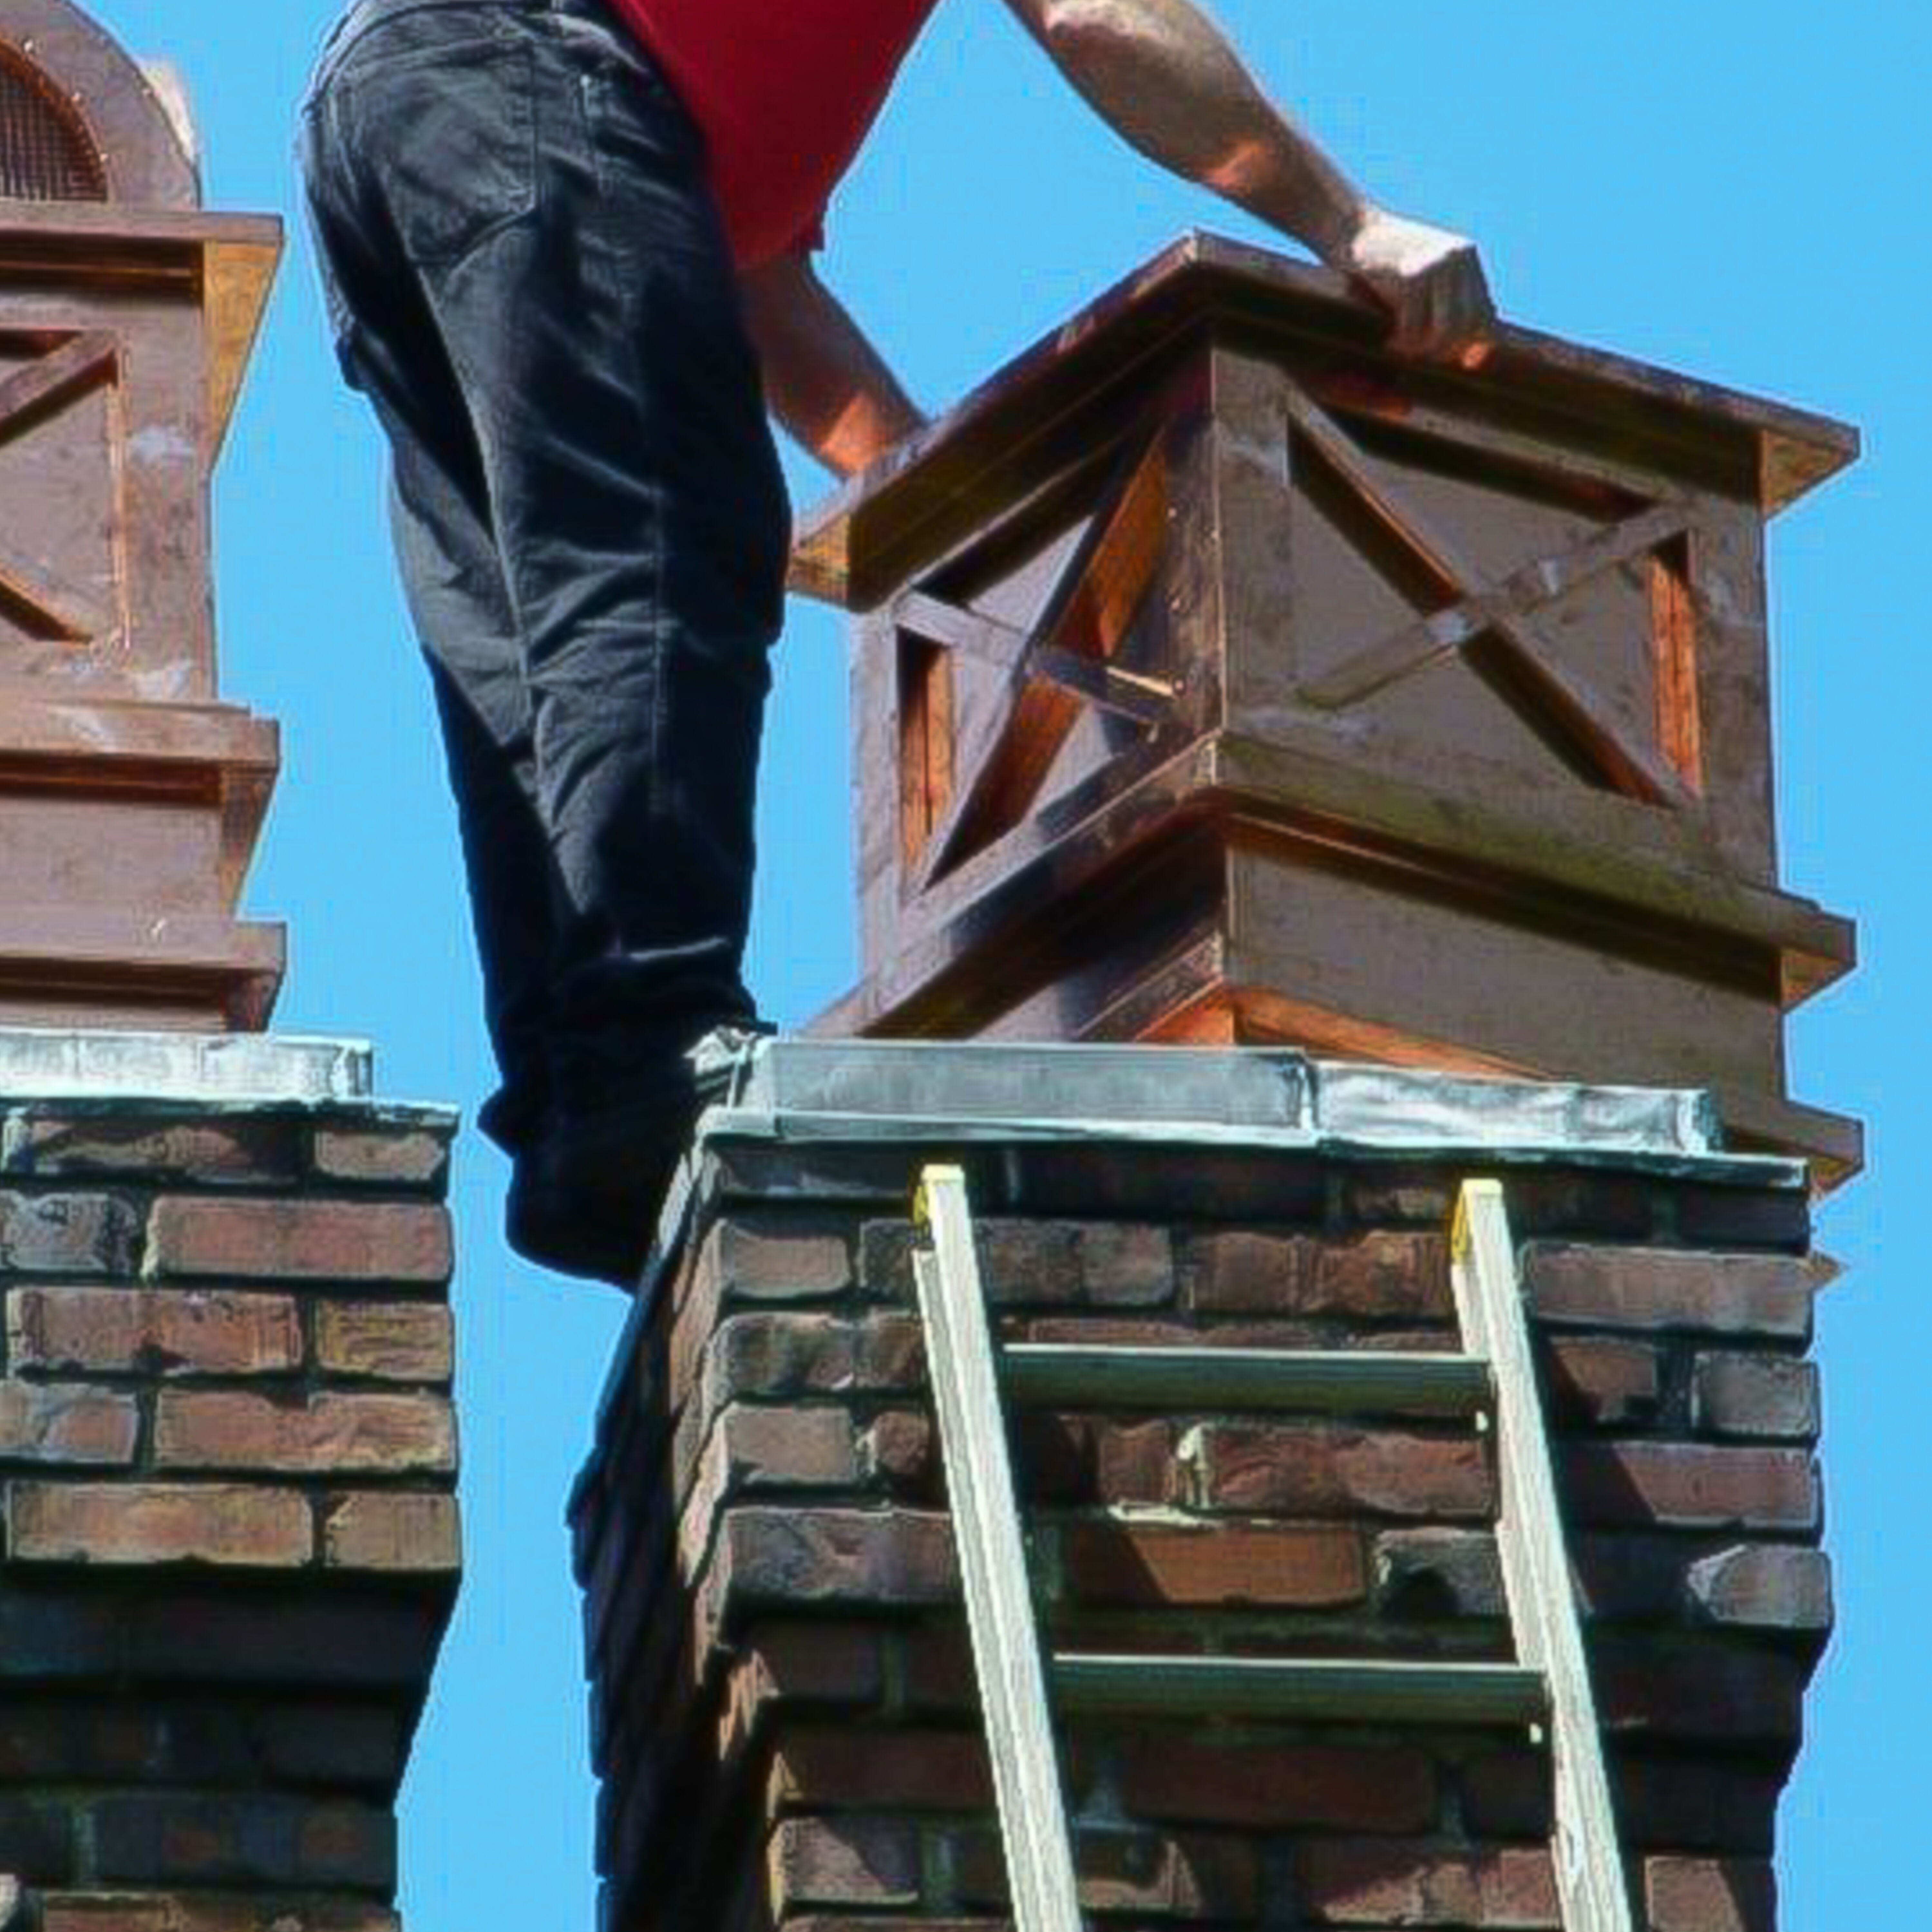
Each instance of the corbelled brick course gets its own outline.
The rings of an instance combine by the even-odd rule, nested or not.
[[[26,1888],[1,1928],[37,1932],[396,1932],[394,1797],[453,1596],[459,1563],[446,1186],[452,1122],[440,1114],[355,1103],[0,1101],[0,1505],[1,1868]]]
[[[912,1150],[725,1147],[691,1252],[635,1334],[573,1510],[588,1637],[608,1932],[716,1924],[736,1932],[994,1932],[1006,1896],[910,1274],[910,1229],[891,1204],[890,1159],[910,1192]],[[1508,1173],[1632,1880],[1652,1932],[1773,1932],[1772,1829],[1832,1606],[1816,1468],[1816,1378],[1802,1357],[1828,1267],[1807,1256],[1802,1200],[1604,1169]],[[1494,1658],[1506,1645],[1491,1444],[1471,1430],[1415,1420],[1088,1413],[1026,1415],[1015,1428],[1042,1603],[1056,1642],[1090,1648]],[[1547,1755],[1518,1736],[1114,1723],[1071,1726],[1064,1764],[1088,1911],[1132,1924],[1554,1928]],[[1007,1170],[986,1164],[981,1264],[1010,1339],[1402,1350],[1454,1346],[1445,1228],[1462,1167],[1252,1160],[1178,1189],[1172,1168],[1084,1150],[1012,1206]]]

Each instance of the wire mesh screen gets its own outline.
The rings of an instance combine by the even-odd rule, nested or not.
[[[108,188],[101,159],[79,119],[52,94],[35,70],[0,47],[0,199],[35,201],[105,201]]]

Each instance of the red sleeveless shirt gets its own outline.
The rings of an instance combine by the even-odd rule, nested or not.
[[[886,98],[898,70],[938,0],[614,0],[618,11],[643,40],[707,137],[715,187],[740,266],[750,267],[814,240],[832,191],[854,160]]]

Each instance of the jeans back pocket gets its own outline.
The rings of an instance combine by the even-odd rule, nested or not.
[[[425,266],[458,261],[499,230],[532,213],[537,202],[536,68],[532,48],[520,38],[503,38],[394,51],[370,48],[336,77],[335,86],[362,160],[380,185],[398,236],[410,259]]]

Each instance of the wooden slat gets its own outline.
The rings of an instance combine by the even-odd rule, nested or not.
[[[1166,439],[1157,435],[1145,449],[1130,451],[1101,510],[1065,565],[998,698],[984,711],[958,762],[963,785],[947,820],[935,832],[911,889],[922,892],[976,844],[983,844],[1018,823],[1033,802],[1081,712],[1078,698],[1040,676],[1034,660],[1043,651],[1054,648],[1103,665],[1119,647],[1154,580],[1166,520]]]
[[[1043,681],[1138,724],[1159,724],[1172,716],[1173,682],[1126,673],[1106,662],[1050,645],[1036,646],[1028,657],[1028,635],[1018,628],[954,605],[923,592],[914,591],[898,599],[893,607],[893,622],[920,639],[943,645],[1004,669],[1012,670],[1025,657],[1028,670]]]
[[[1492,1394],[1488,1365],[1470,1357],[1449,1354],[1174,1348],[1085,1347],[1076,1345],[1019,1344],[1001,1350],[1005,1387],[1013,1402],[1186,1410],[1191,1408],[1469,1417],[1487,1407]]]
[[[1492,1362],[1496,1378],[1501,1504],[1496,1534],[1521,1661],[1547,1679],[1556,1804],[1555,1861],[1565,1932],[1630,1932],[1632,1920],[1593,1693],[1564,1543],[1551,1456],[1502,1186],[1492,1179],[1466,1183],[1460,1199],[1452,1241],[1452,1280],[1466,1345]]]
[[[1460,651],[1504,620],[1523,619],[1573,592],[1592,579],[1683,535],[1689,524],[1682,510],[1669,508],[1652,510],[1607,529],[1562,554],[1528,565],[1494,586],[1414,625],[1340,664],[1302,691],[1306,700],[1324,710],[1338,710],[1352,706]]]
[[[1546,1688],[1539,1673],[1512,1665],[1062,1654],[1052,1660],[1055,1698],[1064,1709],[1091,1716],[1229,1717],[1323,1723],[1459,1726],[1539,1724],[1548,1713]]]
[[[1654,748],[1634,742],[1622,721],[1556,660],[1530,617],[1520,610],[1490,609],[1484,631],[1506,650],[1513,668],[1546,706],[1549,722],[1562,730],[1617,784],[1648,802],[1682,807],[1693,802],[1682,782]],[[1284,389],[1291,420],[1299,433],[1394,538],[1458,598],[1484,597],[1490,587],[1484,576],[1428,519],[1390,491],[1372,470],[1353,442],[1313,400],[1290,385]]]
[[[93,599],[53,571],[43,560],[25,558],[0,539],[0,601],[10,601],[39,622],[50,637],[62,642],[80,644],[101,639],[110,628],[111,620]]]
[[[111,372],[118,357],[118,344],[112,334],[99,331],[80,333],[50,354],[18,368],[0,382],[0,430],[22,416],[64,400],[70,394]]]
[[[932,1244],[914,1255],[915,1272],[975,1661],[998,1802],[1017,1932],[1082,1932],[1076,1876],[1004,1425],[993,1342],[978,1267],[963,1172],[935,1166],[923,1174],[920,1205]]]

